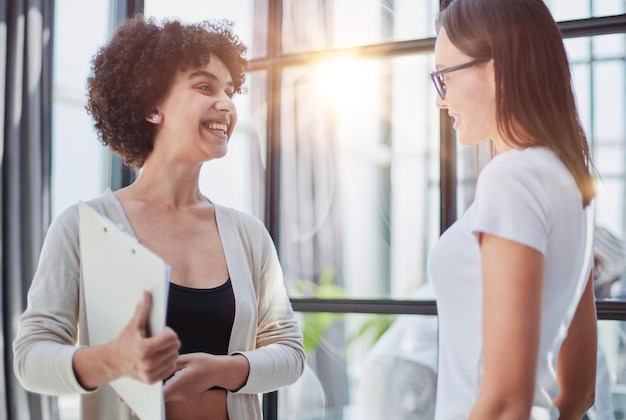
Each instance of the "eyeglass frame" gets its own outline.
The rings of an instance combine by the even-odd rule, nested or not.
[[[440,77],[448,73],[468,68],[474,67],[474,66],[488,62],[492,58],[478,58],[465,63],[445,68],[441,70],[431,72],[430,75],[432,81],[439,96],[443,100],[445,100],[446,92],[446,85],[442,77]]]

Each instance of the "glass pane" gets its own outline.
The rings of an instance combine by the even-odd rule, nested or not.
[[[98,140],[94,130],[92,121],[85,111],[84,103],[56,95],[53,106],[52,180],[52,206],[53,216],[57,215],[64,209],[80,200],[87,200],[101,195],[108,185],[108,169],[110,156],[106,149]]]
[[[626,331],[624,321],[598,321],[598,354],[596,384],[596,396],[594,409],[598,419],[613,419],[617,420],[626,418]]]
[[[278,390],[279,420],[330,420],[334,419],[353,420],[370,420],[411,418],[432,419],[435,402],[437,351],[437,317],[425,315],[351,315],[320,313],[299,314],[307,339],[307,367],[303,376],[295,385]]]
[[[288,53],[313,50],[358,46],[386,42],[435,37],[435,19],[439,9],[439,0],[398,0],[394,1],[364,0],[337,0],[333,1],[313,0],[283,0],[283,52]]]
[[[53,74],[53,93],[52,116],[53,122],[52,145],[52,215],[56,216],[64,209],[80,200],[86,200],[100,195],[106,186],[108,154],[97,138],[91,118],[85,110],[86,98],[86,81],[90,67],[91,57],[109,36],[109,22],[105,17],[109,16],[109,0],[93,0],[81,2],[66,0],[60,0],[55,3]]]
[[[592,0],[592,8],[594,16],[600,16],[617,15],[622,14],[626,12],[626,2],[623,0]]]
[[[596,224],[607,228],[613,235],[621,240],[626,236],[626,208],[624,200],[626,196],[626,160],[624,159],[626,151],[626,124],[623,117],[626,113],[626,63],[623,58],[618,60],[595,62],[592,68],[593,75],[592,82],[594,88],[593,93],[593,123],[594,161],[600,175],[601,179],[596,209]],[[626,292],[620,280],[616,282],[611,288],[609,297],[626,299]],[[626,257],[622,253],[621,265]]]
[[[563,40],[568,56],[569,61],[572,63],[576,63],[580,61],[585,61],[589,60],[590,54],[590,38],[586,37],[578,37],[576,38],[567,38]]]
[[[590,17],[590,7],[589,9],[590,0],[543,0],[549,8],[553,16],[556,21],[565,21],[578,19],[582,19]]]
[[[593,49],[594,59],[616,59],[623,58],[626,54],[626,34],[610,34],[612,35],[599,36],[593,37]]]
[[[624,218],[625,212],[624,199],[626,192],[626,184],[624,181],[624,169],[617,175],[612,175],[609,173],[603,175],[600,169],[600,173],[602,177],[598,187],[598,194],[596,200],[596,226],[600,226],[608,229],[616,238],[624,239]],[[601,157],[606,154],[600,154]],[[597,162],[595,166],[599,166]]]
[[[204,0],[179,0],[175,1],[165,0],[145,0],[145,15],[159,18],[170,17],[192,22],[214,19],[228,19],[234,23],[234,31],[248,47],[248,57],[252,58],[264,55],[266,50],[266,38],[260,38],[258,32],[253,37],[253,25],[256,11],[258,15],[256,19],[262,19],[265,25],[267,21],[266,3],[259,0],[255,6],[255,0],[234,0],[218,2],[208,2]]]
[[[626,113],[626,60],[621,60],[596,62],[593,67],[593,95],[594,103],[593,138],[594,142],[614,142],[619,141],[624,142],[626,131],[626,122],[624,116]]]
[[[554,17],[558,21],[564,21],[582,19],[623,14],[626,10],[626,3],[622,0],[544,0],[550,9]]]
[[[287,280],[294,295],[337,297],[404,297],[427,278],[425,263],[429,247],[439,234],[439,175],[438,110],[435,106],[435,92],[427,75],[432,67],[432,55],[404,57],[386,60],[349,60],[319,63],[306,67],[288,68],[283,73],[281,99],[281,229],[279,251]]]

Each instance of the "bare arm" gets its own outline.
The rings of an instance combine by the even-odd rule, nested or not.
[[[132,319],[116,339],[110,342],[90,347],[83,347],[76,351],[73,358],[73,369],[79,383],[86,389],[94,389],[121,377],[129,377],[145,383],[152,383],[164,379],[174,372],[180,343],[175,333],[168,328],[160,334],[153,337],[147,337],[146,333],[148,316],[151,305],[151,298],[149,292],[145,292],[142,299],[138,304]]]
[[[483,380],[477,401],[473,408],[469,418],[474,420],[503,418],[510,419],[529,419],[534,393],[536,372],[540,335],[541,297],[543,278],[544,259],[542,254],[536,250],[521,244],[488,234],[481,234],[480,241],[483,276],[483,342],[484,364]]]
[[[589,408],[593,405],[595,396],[595,384],[597,349],[597,325],[595,301],[593,290],[593,283],[592,274],[590,276],[569,329],[558,356],[556,370],[560,391],[554,402],[560,413],[560,419],[566,420],[573,419],[580,419]]]

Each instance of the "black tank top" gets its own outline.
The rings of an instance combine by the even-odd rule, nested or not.
[[[215,288],[205,289],[190,288],[170,283],[166,319],[166,324],[176,332],[181,343],[180,354],[199,352],[221,355],[228,355],[228,347],[235,314],[235,303],[231,280],[229,279],[224,284]]]

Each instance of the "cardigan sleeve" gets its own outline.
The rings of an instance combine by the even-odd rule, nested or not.
[[[80,283],[80,269],[78,245],[78,227],[76,209],[69,209],[52,222],[46,235],[35,274],[27,296],[27,308],[19,319],[17,335],[13,343],[14,361],[13,365],[15,374],[22,386],[29,391],[49,395],[75,394],[88,392],[77,382],[71,361],[76,350]]]
[[[255,242],[260,245],[261,249],[255,249],[262,257],[261,262],[254,262],[254,283],[257,296],[258,316],[258,322],[256,338],[256,346],[255,350],[238,352],[248,359],[250,366],[250,370],[247,382],[237,393],[264,393],[292,384],[303,374],[305,362],[305,354],[302,333],[294,314],[283,279],[283,275],[272,239],[263,225],[259,222],[260,233],[257,237]]]

